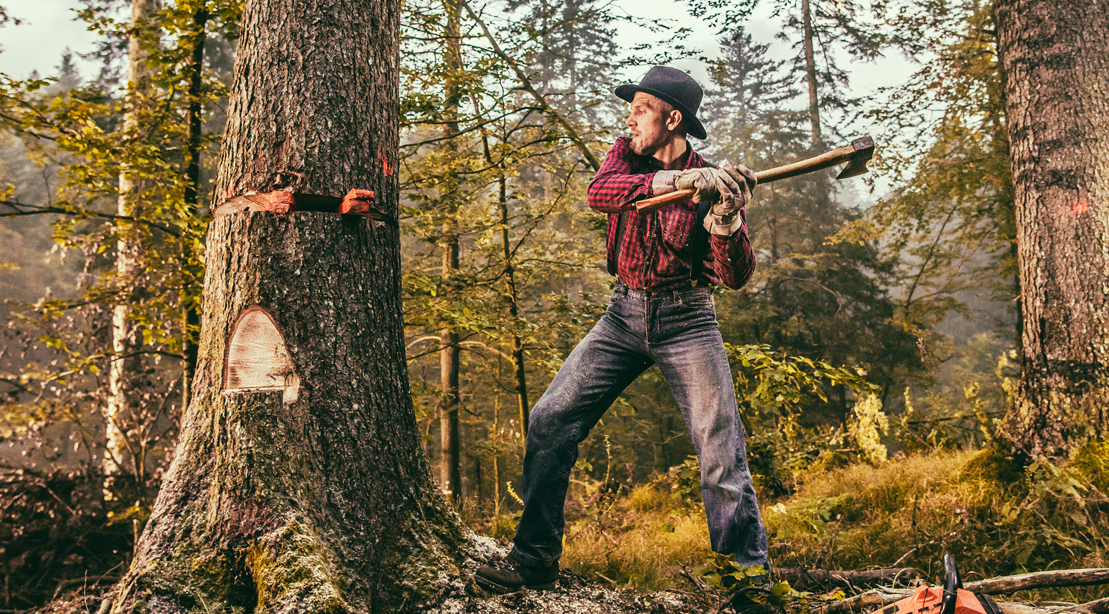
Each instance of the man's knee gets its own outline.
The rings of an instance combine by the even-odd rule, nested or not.
[[[528,432],[528,447],[537,446],[545,447],[556,446],[560,441],[572,439],[577,426],[573,421],[568,419],[567,412],[559,410],[551,404],[539,403],[533,409],[529,417]]]

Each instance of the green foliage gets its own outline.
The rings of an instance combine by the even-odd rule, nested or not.
[[[930,330],[954,310],[967,311],[959,293],[980,288],[992,290],[994,299],[1008,304],[1019,292],[1016,279],[1015,222],[1008,139],[1001,96],[1001,77],[998,69],[992,4],[940,3],[925,14],[921,7],[910,6],[895,25],[905,33],[903,38],[925,41],[934,52],[904,86],[885,88],[887,100],[868,113],[882,129],[881,141],[888,144],[876,161],[876,170],[896,182],[894,193],[878,202],[871,216],[882,233],[887,257],[897,262],[897,275],[908,290],[899,305],[898,322],[935,345],[939,341]]]
[[[136,27],[90,5],[79,14],[106,42],[134,40],[142,56],[137,82],[115,83],[109,70],[126,46],[110,45],[101,79],[83,85],[68,56],[64,56],[58,77],[49,79],[0,77],[0,128],[19,137],[27,158],[42,167],[44,175],[57,174],[57,184],[38,190],[22,177],[5,174],[0,180],[5,195],[0,211],[14,226],[39,215],[52,217],[54,250],[75,261],[79,284],[65,284],[38,300],[9,301],[10,349],[20,358],[0,364],[1,378],[12,387],[4,400],[5,434],[19,438],[32,451],[46,444],[84,451],[80,456],[28,454],[28,467],[57,462],[96,471],[109,452],[105,439],[110,422],[126,440],[121,457],[112,460],[138,482],[143,507],[151,502],[168,446],[172,446],[181,400],[182,361],[187,347],[195,346],[196,325],[186,326],[185,313],[199,310],[203,271],[203,236],[206,226],[198,205],[205,177],[192,177],[186,169],[198,155],[207,163],[219,143],[219,126],[198,137],[195,151],[187,141],[190,114],[200,107],[207,123],[220,119],[217,102],[227,94],[216,66],[202,67],[193,62],[194,49],[210,38],[233,37],[241,3],[188,0],[168,5]],[[137,401],[126,412],[111,414],[108,372],[122,363],[137,384],[124,383],[122,393]],[[134,340],[113,340],[112,315],[136,331]]]

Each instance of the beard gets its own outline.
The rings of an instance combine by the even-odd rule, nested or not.
[[[658,151],[665,141],[657,138],[653,141],[648,141],[642,133],[628,135],[632,138],[630,145],[633,152],[638,155],[643,156],[649,156]]]

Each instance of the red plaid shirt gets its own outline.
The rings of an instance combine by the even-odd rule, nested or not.
[[[643,216],[635,211],[634,202],[651,196],[651,186],[655,171],[663,170],[661,162],[652,157],[636,155],[631,149],[629,137],[618,137],[588,188],[588,203],[591,208],[609,215],[606,241],[608,271],[630,288],[639,290],[666,291],[690,286],[693,232],[698,221],[696,205],[688,200],[675,203]],[[739,230],[727,237],[707,233],[709,243],[699,283],[708,282],[737,289],[747,282],[754,271],[755,261],[745,221],[745,208],[738,211],[744,220]],[[688,149],[683,170],[709,166],[699,154]],[[627,211],[622,239],[617,237],[618,219],[621,211]]]

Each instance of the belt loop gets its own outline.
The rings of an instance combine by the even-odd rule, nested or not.
[[[673,293],[673,299],[675,303],[681,304],[683,303],[681,295],[679,290],[674,290]]]

